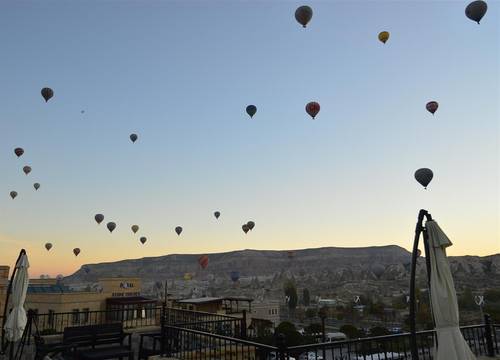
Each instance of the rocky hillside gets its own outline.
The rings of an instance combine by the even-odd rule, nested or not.
[[[157,281],[169,280],[169,283],[185,288],[183,276],[186,272],[195,274],[193,280],[189,283],[212,288],[212,293],[254,293],[255,289],[264,288],[277,293],[281,291],[283,280],[293,279],[299,287],[307,287],[324,296],[371,291],[387,296],[398,291],[404,291],[408,285],[411,253],[399,246],[381,246],[383,247],[341,248],[332,247],[287,251],[246,250],[209,254],[209,266],[202,271],[197,259],[203,254],[177,254],[107,263],[85,265],[75,273],[65,279],[65,283],[72,284],[95,283],[100,277],[121,276],[136,276],[142,278],[146,291]],[[500,287],[500,254],[484,257],[470,256],[450,257],[451,266],[458,289],[468,286],[475,288]],[[240,277],[238,291],[230,285],[231,281],[229,275],[231,271],[239,271]],[[425,270],[424,259],[419,259],[418,272],[421,283],[425,286]]]

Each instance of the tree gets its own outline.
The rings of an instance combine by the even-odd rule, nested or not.
[[[303,305],[307,307],[308,306],[310,305],[310,294],[308,289],[306,288],[304,288],[303,291]]]
[[[284,285],[284,289],[285,295],[287,299],[287,304],[290,310],[294,310],[296,308],[298,300],[297,290],[295,285],[292,281],[288,280]]]
[[[340,332],[345,333],[348,338],[352,339],[356,339],[362,337],[362,333],[359,329],[352,325],[347,324],[340,327]]]
[[[375,326],[370,329],[370,335],[374,337],[378,336],[382,336],[389,335],[390,333],[388,329],[384,327],[379,326]]]
[[[311,324],[304,329],[305,333],[312,335],[315,334],[321,334],[322,332],[322,325],[317,323],[313,323],[315,324]]]
[[[283,334],[285,338],[285,343],[287,347],[293,346],[297,346],[302,344],[302,336],[296,329],[294,325],[290,322],[285,321],[279,324],[275,331],[275,335],[279,334]]]

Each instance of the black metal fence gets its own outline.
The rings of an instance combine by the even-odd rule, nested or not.
[[[229,337],[176,326],[164,326],[161,344],[162,348],[162,354],[178,359],[199,360],[231,359],[252,360],[278,360],[280,352],[277,347],[257,343],[246,340]]]
[[[220,314],[209,313],[164,307],[159,306],[145,309],[126,310],[79,311],[58,313],[52,312],[41,314],[35,314],[38,330],[41,335],[59,334],[63,332],[66,327],[89,325],[94,325],[117,322],[122,322],[124,329],[131,329],[152,326],[160,327],[163,318],[166,325],[176,325],[207,332],[236,337],[241,337],[243,329],[246,329],[246,323],[244,318],[231,316]]]
[[[198,359],[202,360],[213,359],[282,360],[362,360],[411,359],[410,340],[409,333],[330,342],[289,347],[282,341],[277,341],[277,346],[271,346],[240,339],[183,327],[166,325],[163,330],[161,344],[163,354],[186,360]],[[487,324],[462,327],[462,332],[472,351],[477,355],[493,356],[500,353],[497,334],[500,330],[500,325]],[[417,332],[417,342],[419,358],[423,360],[429,360],[433,358],[433,350],[435,343],[435,330]]]
[[[161,306],[152,308],[139,310],[114,310],[92,311],[79,311],[58,313],[52,312],[41,314],[35,314],[37,324],[39,332],[43,335],[56,334],[62,333],[66,327],[89,325],[94,325],[117,322],[122,322],[124,329],[152,326],[159,326],[162,310]]]

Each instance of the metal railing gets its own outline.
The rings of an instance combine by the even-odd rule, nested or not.
[[[225,336],[184,327],[166,325],[163,329],[161,344],[163,354],[186,360],[199,359],[223,359],[302,360],[362,360],[411,359],[410,333],[381,336],[287,347],[284,342],[276,341],[277,346],[270,346],[232,337]],[[500,330],[500,325],[487,324],[461,327],[461,330],[472,351],[477,355],[493,356],[500,353],[497,334]],[[416,337],[419,359],[424,360],[432,360],[436,334],[434,330],[416,332]],[[493,330],[489,335],[488,329]]]
[[[89,311],[36,314],[36,318],[38,330],[42,335],[57,334],[62,333],[66,327],[82,326],[87,325],[96,325],[117,322],[121,322],[124,328],[128,329],[151,326],[159,326],[160,322],[162,307],[153,307],[153,308],[130,310],[113,310]]]
[[[176,325],[207,332],[212,332],[216,334],[237,337],[245,336],[246,323],[244,318],[237,317],[220,314],[210,313],[158,306],[158,307],[138,309],[123,309],[109,310],[72,312],[35,314],[38,331],[43,335],[50,335],[63,333],[65,328],[77,326],[106,324],[107,323],[119,322],[123,324],[124,329],[131,329],[152,326],[160,327],[163,319],[167,325]]]
[[[277,360],[280,353],[278,348],[273,346],[257,343],[246,340],[229,337],[176,326],[164,326],[161,344],[161,353],[167,356],[179,359],[198,360],[213,360],[217,359],[224,360],[228,359],[255,360]]]

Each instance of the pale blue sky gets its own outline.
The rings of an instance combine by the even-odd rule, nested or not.
[[[499,4],[493,1],[480,26],[464,17],[466,2],[310,1],[315,16],[306,30],[294,21],[294,10],[303,2],[273,1],[79,1],[25,1],[3,4],[0,13],[1,74],[0,141],[0,247],[0,263],[12,263],[20,247],[26,247],[32,254],[35,272],[70,272],[84,263],[184,252],[198,253],[248,248],[284,249],[323,246],[362,246],[395,244],[409,248],[418,208],[427,206],[456,243],[450,254],[489,254],[500,251],[499,217]],[[418,167],[431,167],[436,175],[427,192],[412,179]],[[112,235],[92,221],[98,211],[119,225]],[[323,109],[313,122],[304,112],[306,102],[319,101]],[[39,91],[45,85],[53,88],[56,96],[45,105]],[[135,223],[142,227],[139,233],[150,240],[142,247],[129,228]],[[434,117],[424,110],[429,100],[437,100],[441,106]],[[245,236],[239,227],[248,220],[256,221],[255,231]],[[386,46],[376,39],[382,29],[392,33]],[[259,108],[251,121],[244,110],[249,103]],[[12,152],[17,145],[25,148],[26,154],[18,160]],[[28,163],[34,170],[27,178],[20,169]],[[186,229],[180,238],[172,230],[177,224]],[[48,255],[42,245],[49,240],[55,245]],[[83,251],[75,260],[70,251],[78,245]],[[127,138],[132,131],[140,136],[134,145]],[[15,202],[8,197],[11,189],[20,192]],[[216,210],[223,212],[217,223],[211,214]],[[39,181],[42,187],[36,194],[31,185]]]

